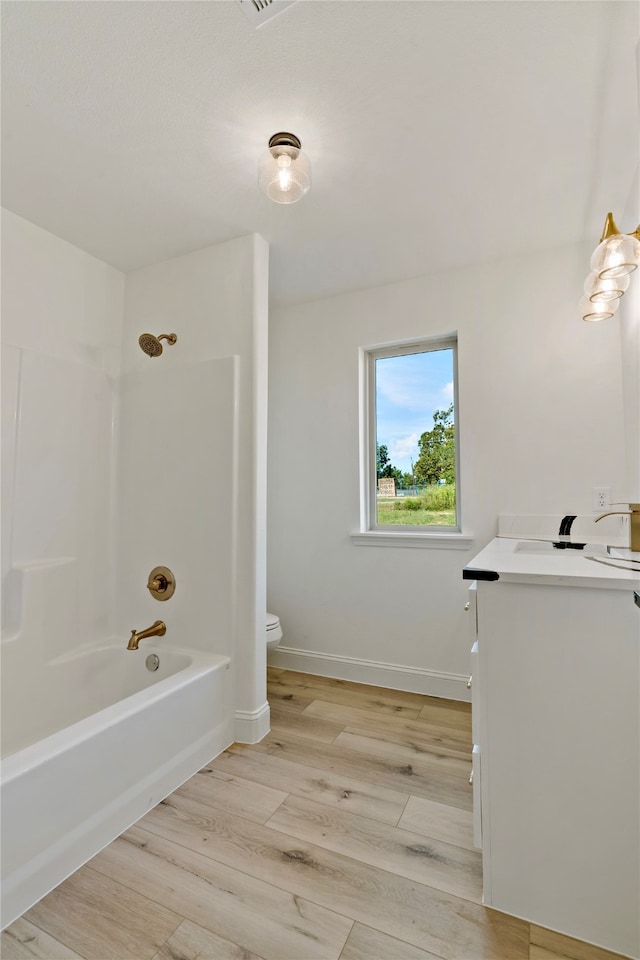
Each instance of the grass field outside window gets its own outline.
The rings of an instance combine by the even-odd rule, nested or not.
[[[419,496],[404,496],[392,498],[377,497],[377,508],[378,524],[382,525],[423,526],[456,526],[455,491],[455,485],[450,485],[434,485],[429,487]]]

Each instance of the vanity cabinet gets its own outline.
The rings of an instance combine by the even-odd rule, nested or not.
[[[471,587],[468,606],[472,666],[474,837],[482,845],[484,903],[501,911],[637,959],[640,954],[640,709],[639,682],[640,612],[633,602],[633,590],[579,585],[552,578],[519,576],[478,582]]]
[[[470,781],[473,787],[473,843],[478,848],[482,848],[482,820],[481,789],[482,778],[481,767],[481,755],[479,721],[479,708],[481,684],[478,653],[479,649],[477,627],[477,585],[475,581],[469,588],[468,599],[465,609],[469,615],[470,667],[470,672],[468,684],[471,690],[472,708],[472,764],[470,774]]]

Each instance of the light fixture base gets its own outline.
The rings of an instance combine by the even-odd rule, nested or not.
[[[270,149],[275,147],[282,146],[292,147],[298,150],[301,150],[301,140],[296,136],[287,132],[280,132],[273,135],[269,140],[268,145]]]
[[[615,235],[619,235],[620,231],[615,222],[612,212],[608,212],[600,241],[601,242],[610,237]]]

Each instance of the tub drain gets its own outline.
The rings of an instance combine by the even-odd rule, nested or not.
[[[148,670],[150,671],[154,671],[158,670],[160,663],[159,657],[155,654],[150,654],[146,659],[145,663]]]

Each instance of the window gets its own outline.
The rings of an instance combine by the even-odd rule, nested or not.
[[[367,531],[448,534],[460,532],[457,408],[457,337],[453,335],[444,338],[370,348],[361,351],[362,397],[362,530]]]

